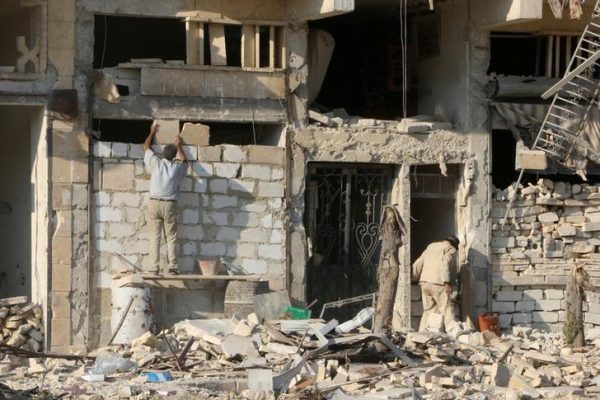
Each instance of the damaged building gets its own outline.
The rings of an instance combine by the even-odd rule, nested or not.
[[[458,250],[461,320],[496,311],[503,328],[519,325],[559,331],[565,320],[565,289],[568,273],[576,259],[585,259],[591,284],[584,311],[586,326],[600,325],[598,282],[600,275],[600,199],[597,164],[579,165],[578,173],[530,148],[550,106],[541,96],[569,71],[569,65],[594,8],[591,1],[559,20],[551,1],[531,0],[469,0],[420,1],[318,0],[176,1],[4,0],[0,13],[0,139],[3,145],[0,203],[1,239],[0,297],[26,296],[41,306],[45,349],[62,352],[85,352],[108,343],[126,307],[142,326],[150,321],[158,331],[184,319],[229,316],[250,303],[253,294],[287,289],[293,303],[307,305],[316,300],[315,312],[328,302],[376,293],[380,222],[384,204],[393,204],[406,224],[393,320],[395,330],[417,329],[422,310],[420,289],[411,280],[409,267],[430,242],[455,234],[461,242]],[[158,119],[161,131],[156,147],[167,143],[181,130],[191,165],[181,187],[178,243],[180,276],[155,280],[144,288],[119,286],[122,270],[140,269],[148,260],[149,244],[144,213],[148,201],[149,175],[144,169],[142,145],[152,121]],[[186,275],[198,274],[198,260],[219,260],[248,274],[247,280],[186,279]],[[588,132],[591,139],[598,114],[594,108]],[[599,49],[597,40],[584,44],[590,53]],[[145,297],[127,304],[132,293]],[[520,178],[521,187],[510,186]]]

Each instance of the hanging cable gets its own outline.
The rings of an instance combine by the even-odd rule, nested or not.
[[[403,118],[407,118],[407,87],[408,83],[407,74],[407,31],[408,33],[407,24],[407,0],[400,0],[400,39],[402,51],[401,59],[402,73],[402,110]]]

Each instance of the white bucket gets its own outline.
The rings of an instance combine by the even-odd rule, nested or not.
[[[147,287],[116,287],[112,286],[112,293],[111,318],[111,332],[114,333],[122,317],[126,310],[131,298],[133,298],[133,302],[122,325],[112,344],[128,344],[134,339],[142,335],[150,330],[153,323],[153,314],[151,296],[151,289]]]

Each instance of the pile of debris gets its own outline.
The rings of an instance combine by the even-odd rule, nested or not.
[[[95,392],[106,398],[149,398],[159,395],[181,398],[204,396],[214,398],[279,399],[389,399],[412,398],[449,399],[458,398],[482,399],[555,398],[574,396],[597,398],[600,394],[600,329],[588,332],[589,346],[576,350],[564,348],[561,336],[517,326],[511,334],[499,337],[490,331],[479,332],[461,331],[450,336],[440,332],[420,332],[396,333],[391,337],[375,335],[363,326],[340,327],[335,320],[274,320],[260,324],[255,314],[243,319],[186,320],[155,336],[148,332],[128,344],[102,348],[76,361],[53,360],[13,369],[9,374],[0,375],[4,379],[11,373],[15,378],[10,380],[21,390],[33,387],[36,374],[43,373],[46,388],[54,395],[90,398]],[[348,328],[352,333],[342,333]]]
[[[28,302],[28,296],[15,297],[0,299],[0,322],[2,329],[0,336],[0,342],[15,347],[30,351],[39,352],[43,347],[44,338],[42,317],[43,315],[41,306]]]

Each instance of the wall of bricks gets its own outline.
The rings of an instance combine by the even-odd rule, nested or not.
[[[261,275],[268,280],[271,289],[284,289],[286,219],[284,194],[285,164],[284,149],[271,146],[243,146],[223,145],[207,147],[184,146],[187,158],[191,161],[187,176],[182,182],[179,204],[178,260],[181,273],[198,273],[197,260],[223,258],[227,263],[244,268],[248,273]],[[94,245],[97,285],[100,290],[109,290],[111,281],[110,271],[116,261],[112,253],[121,254],[139,268],[148,263],[149,244],[144,213],[149,197],[149,175],[144,167],[142,146],[138,144],[96,142],[94,148]],[[161,267],[166,266],[166,250],[164,244],[161,253]],[[111,315],[102,315],[103,319],[109,319]],[[107,314],[106,307],[101,313]]]
[[[522,325],[555,330],[561,329],[565,316],[564,291],[570,269],[576,259],[586,259],[586,267],[593,290],[587,293],[587,302],[585,306],[584,321],[588,326],[600,324],[600,195],[599,185],[572,184],[541,179],[536,185],[530,184],[517,190],[514,205],[509,211],[506,225],[501,223],[506,213],[508,203],[514,192],[513,186],[503,190],[495,189],[493,206],[491,211],[492,225],[492,263],[493,277],[492,310],[500,313],[501,326]]]

